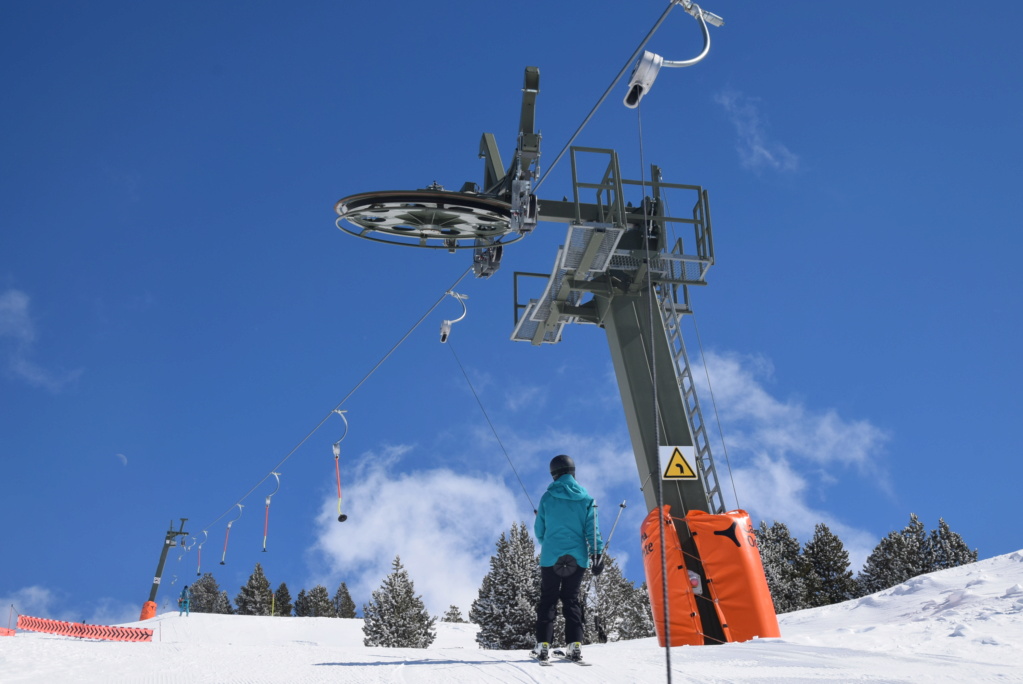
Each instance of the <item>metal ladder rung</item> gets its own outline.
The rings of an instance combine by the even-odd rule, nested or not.
[[[673,360],[677,383],[682,392],[687,419],[689,423],[696,452],[696,459],[704,479],[704,483],[712,513],[723,513],[725,509],[720,483],[713,460],[709,438],[703,418],[681,331],[681,318],[685,309],[678,307],[674,294],[674,290],[667,286],[657,286],[656,291],[659,309]]]

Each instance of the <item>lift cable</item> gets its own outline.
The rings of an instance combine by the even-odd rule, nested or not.
[[[259,481],[235,503],[203,528],[208,529],[225,517],[237,506],[247,499],[256,489],[271,477],[274,471],[278,471],[312,436],[375,372],[397,349],[432,313],[448,295],[447,293],[457,286],[473,269],[470,265],[438,299],[387,352],[373,367],[344,397],[340,402],[317,423],[284,457],[281,461],[271,468],[263,478]]]
[[[700,351],[700,356],[704,369],[718,432],[733,492],[737,507],[742,508],[739,499],[725,439],[724,433],[716,402],[716,398],[710,376],[706,356],[698,326],[695,311],[691,310],[690,313]],[[666,195],[663,200],[665,207],[664,214],[672,215]],[[671,232],[671,242],[677,240],[673,225],[668,228]]]
[[[658,397],[656,357],[654,341],[654,303],[652,270],[648,265],[646,272],[646,286],[650,295],[648,299],[649,347],[653,410],[655,429],[655,448],[658,448],[657,461],[657,476],[655,485],[658,511],[662,511],[664,504],[663,481],[660,476],[661,468],[659,449],[661,438],[660,410]],[[669,597],[664,517],[662,513],[658,515],[660,543],[662,591],[662,616],[664,627],[666,671],[668,684],[672,683],[671,664],[671,646]],[[645,163],[641,110],[637,103],[637,122],[642,192],[644,196],[643,207],[643,236],[647,254],[646,261],[650,260],[650,242],[648,204],[645,200],[646,192]]]
[[[455,360],[467,382],[468,385],[496,439],[501,448],[527,499],[535,515],[537,510],[523,482],[516,469],[508,452],[500,438],[482,402],[452,345],[448,343],[450,349]]]
[[[737,491],[731,466],[726,443],[717,406],[712,384],[699,330],[694,313],[692,316],[693,323],[700,351],[701,358],[703,362],[709,392],[717,426],[719,438],[721,442],[724,456],[737,507],[742,508]]]
[[[682,6],[685,11],[693,15],[700,23],[704,38],[704,48],[701,54],[694,59],[681,61],[663,61],[658,63],[658,70],[661,66],[676,67],[689,66],[698,62],[706,56],[710,46],[709,33],[706,26],[706,19],[716,23],[721,21],[719,17],[703,10],[690,0],[669,0],[668,6],[630,56],[604,92],[557,155],[551,164],[542,175],[534,187],[534,191],[540,187],[606,99],[626,73],[676,5]]]
[[[640,54],[672,10],[676,0],[672,0],[650,30],[627,60],[621,69],[599,99],[538,181],[533,192],[540,187],[596,112],[632,65],[634,61]]]

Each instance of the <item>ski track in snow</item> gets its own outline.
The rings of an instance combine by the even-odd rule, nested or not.
[[[429,649],[364,648],[361,619],[281,618],[166,613],[144,623],[129,624],[154,629],[153,643],[99,642],[27,632],[0,639],[0,681],[5,683],[170,684],[360,683],[415,684],[438,682],[461,684],[524,682],[644,683],[665,681],[665,652],[653,638],[584,647],[584,655],[595,666],[583,668],[563,660],[542,668],[523,651],[494,651],[477,649],[473,624],[437,623],[438,638]],[[782,638],[710,647],[679,647],[671,650],[672,681],[707,684],[843,682],[897,683],[920,682],[1023,682],[1023,551],[920,577],[865,598],[780,616]]]

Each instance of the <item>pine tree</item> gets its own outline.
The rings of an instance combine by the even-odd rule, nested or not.
[[[925,550],[929,571],[940,570],[976,562],[979,552],[975,549],[971,551],[959,534],[951,531],[948,525],[943,518],[939,518],[939,524],[937,530],[932,530],[928,538]]]
[[[924,525],[915,514],[911,513],[909,525],[902,530],[902,534],[906,537],[909,543],[909,561],[911,573],[910,578],[928,572],[932,569],[929,564],[927,558],[928,536]]]
[[[321,585],[317,585],[307,594],[307,617],[336,617],[336,613],[334,605],[325,586]]]
[[[645,591],[639,592],[633,583],[623,576],[615,558],[608,556],[605,562],[605,567],[601,575],[595,577],[591,575],[584,581],[585,629],[587,643],[603,643],[652,636],[654,632],[646,630],[648,625],[652,628]],[[592,591],[586,590],[591,585]]]
[[[271,601],[271,588],[260,564],[256,563],[255,568],[246,585],[242,586],[240,591],[235,599],[236,611],[237,615],[270,615]]]
[[[421,598],[415,595],[412,581],[397,556],[392,563],[392,573],[384,578],[382,587],[372,592],[372,600],[363,606],[364,624],[364,645],[406,648],[427,648],[436,638],[435,619],[430,616]]]
[[[857,579],[859,595],[866,595],[895,586],[931,570],[927,559],[928,551],[928,540],[923,524],[915,514],[911,514],[909,523],[903,530],[891,532],[881,540],[868,557]]]
[[[757,538],[758,547],[776,612],[780,614],[802,609],[807,607],[807,578],[809,571],[803,558],[798,540],[792,537],[786,524],[775,521],[769,529],[765,522],[761,521]]]
[[[484,578],[476,599],[472,604],[469,614],[470,621],[480,627],[475,639],[482,649],[530,649],[535,643],[536,609],[539,597],[539,566],[534,544],[525,523],[513,523],[509,534],[502,533],[496,545],[496,554],[490,558],[490,570]]]
[[[274,598],[274,614],[278,616],[290,616],[293,609],[291,595],[286,583],[282,582],[275,593]]]
[[[803,555],[812,572],[812,578],[808,600],[810,607],[829,605],[853,598],[857,593],[857,586],[849,566],[849,555],[840,539],[824,524],[820,523],[815,528],[814,537],[804,546]]]
[[[620,640],[644,638],[655,636],[655,630],[649,594],[646,582],[643,582],[640,587],[635,589],[624,620],[619,630]]]
[[[909,559],[909,542],[900,531],[892,531],[879,541],[866,560],[863,567],[857,577],[858,593],[863,596],[883,590],[901,583],[912,577],[912,564]]]
[[[202,577],[190,586],[191,596],[190,611],[201,613],[218,613],[229,614],[233,612],[230,606],[230,602],[226,595],[226,592],[222,592],[217,582],[211,573],[205,573]]]
[[[333,599],[334,612],[336,617],[341,618],[356,618],[356,605],[353,600],[345,583],[342,581]]]
[[[231,603],[226,590],[221,590],[216,601],[213,612],[219,614],[234,614],[235,612],[231,605]]]
[[[309,617],[309,600],[306,592],[303,588],[299,593],[294,603],[294,615],[297,617]]]
[[[463,617],[458,606],[452,605],[439,620],[443,622],[456,623],[465,623],[467,622]]]

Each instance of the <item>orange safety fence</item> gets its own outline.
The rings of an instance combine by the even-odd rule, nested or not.
[[[15,630],[6,628],[0,628],[0,636],[14,636],[15,634]]]
[[[17,624],[17,628],[23,630],[41,632],[81,638],[103,640],[137,642],[152,642],[153,630],[140,628],[93,625],[52,620],[19,615]]]

